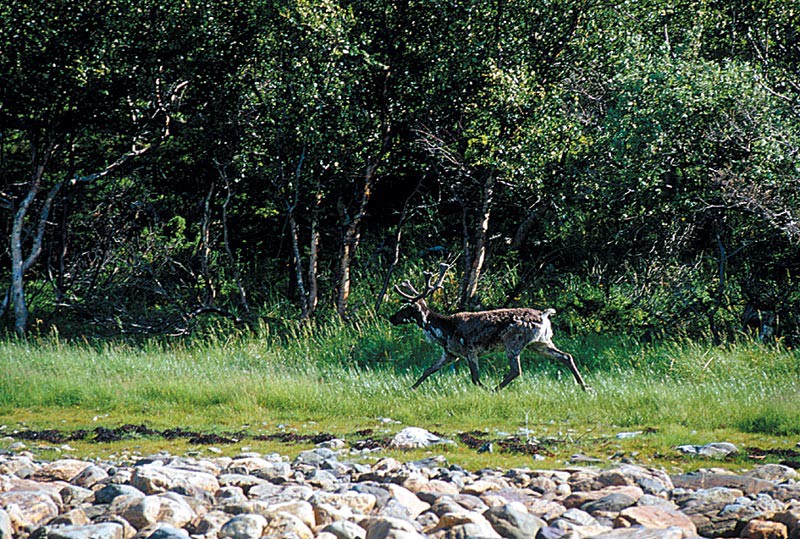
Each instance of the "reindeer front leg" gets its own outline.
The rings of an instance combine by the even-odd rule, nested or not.
[[[518,352],[507,350],[507,355],[509,362],[509,371],[501,383],[496,387],[495,391],[498,391],[502,389],[521,374],[520,353]]]
[[[421,376],[411,387],[411,389],[415,389],[426,379],[432,374],[458,359],[457,357],[443,350],[442,356],[435,363],[425,370]]]

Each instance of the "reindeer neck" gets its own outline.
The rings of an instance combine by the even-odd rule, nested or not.
[[[451,322],[452,317],[440,314],[426,307],[423,317],[418,323],[428,339],[443,346],[446,345],[447,336],[451,333],[448,329]]]

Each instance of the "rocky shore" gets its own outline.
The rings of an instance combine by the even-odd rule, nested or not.
[[[342,441],[330,440],[290,461],[283,456],[246,453],[233,457],[182,457],[160,454],[125,463],[65,459],[43,463],[24,451],[0,456],[0,538],[93,539],[167,539],[206,538],[257,539],[263,537],[311,539],[516,538],[560,539],[573,538],[675,539],[697,537],[800,538],[800,483],[795,469],[773,464],[760,466],[742,475],[712,470],[677,476],[627,463],[611,469],[584,467],[557,470],[519,469],[468,472],[437,457],[405,463],[386,457],[370,465],[351,461]]]

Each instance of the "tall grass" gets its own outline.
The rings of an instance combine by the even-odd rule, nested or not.
[[[100,344],[67,344],[55,339],[0,342],[0,415],[13,418],[22,410],[46,414],[49,410],[84,418],[106,413],[122,422],[135,421],[174,426],[185,422],[200,427],[238,428],[242,424],[303,420],[347,427],[384,417],[431,428],[514,428],[526,421],[536,424],[595,425],[618,428],[673,426],[688,429],[725,429],[781,435],[800,434],[800,356],[794,351],[747,342],[724,348],[690,342],[642,345],[624,337],[586,336],[560,341],[558,346],[573,353],[594,393],[582,393],[568,372],[530,352],[523,356],[523,376],[502,393],[487,392],[471,385],[464,367],[435,374],[417,392],[407,389],[422,370],[440,354],[412,328],[396,328],[371,316],[347,325],[336,321],[291,328],[277,336],[265,328],[259,336],[209,337],[194,343]],[[485,381],[496,383],[508,367],[501,353],[482,360]]]

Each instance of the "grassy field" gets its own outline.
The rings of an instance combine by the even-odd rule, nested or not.
[[[502,392],[494,393],[470,385],[465,367],[437,373],[415,392],[407,389],[419,374],[440,353],[412,328],[395,328],[380,320],[366,319],[352,326],[334,323],[285,331],[278,337],[265,328],[258,336],[208,337],[194,343],[156,342],[136,346],[118,343],[66,344],[56,339],[0,342],[0,421],[6,434],[23,428],[73,430],[141,423],[156,429],[178,427],[206,432],[259,434],[290,430],[301,433],[331,433],[354,440],[357,432],[371,429],[374,436],[389,436],[404,426],[419,426],[455,439],[458,432],[481,431],[490,439],[517,433],[540,440],[546,460],[535,463],[530,455],[477,452],[460,444],[438,448],[449,460],[467,466],[562,466],[572,453],[580,453],[605,460],[623,458],[686,470],[714,464],[681,456],[673,446],[723,441],[764,449],[792,449],[800,438],[800,353],[780,347],[743,343],[723,348],[688,342],[645,346],[628,339],[592,336],[559,340],[560,347],[573,353],[594,393],[583,393],[565,370],[530,353],[523,356],[523,376]],[[186,442],[141,438],[116,443],[69,442],[77,455],[101,457],[123,451],[207,451]],[[218,448],[233,454],[243,447],[291,454],[305,447],[247,439]],[[483,359],[484,379],[494,385],[507,369],[503,355]],[[724,465],[738,467],[749,465],[746,453]],[[617,439],[618,432],[644,431],[629,439]],[[53,445],[42,444],[45,452],[54,452]]]

